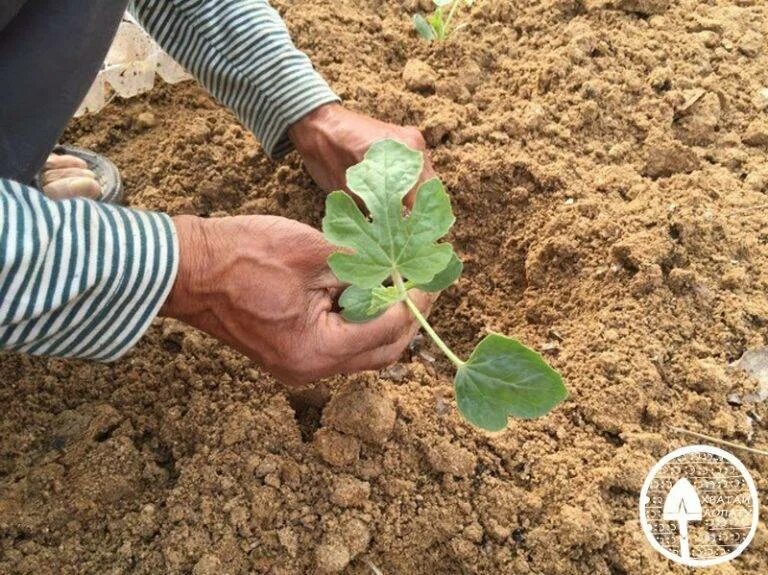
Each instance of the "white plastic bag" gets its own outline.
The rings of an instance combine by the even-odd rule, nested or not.
[[[75,116],[87,113],[96,113],[106,105],[114,94],[128,98],[147,92],[153,88],[156,74],[160,75],[163,80],[169,83],[175,83],[192,78],[187,72],[157,45],[141,27],[127,14],[118,29],[115,39],[95,80]]]

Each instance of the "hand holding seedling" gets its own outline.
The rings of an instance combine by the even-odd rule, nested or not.
[[[179,240],[180,262],[176,281],[160,315],[177,318],[212,335],[257,361],[286,385],[299,385],[334,374],[380,368],[396,361],[418,329],[418,325],[405,307],[397,306],[366,325],[349,323],[333,310],[333,304],[344,286],[328,268],[327,259],[334,250],[316,229],[289,219],[271,216],[248,216],[205,219],[187,216],[173,218]],[[415,304],[424,313],[431,302],[429,295],[413,294]]]
[[[327,192],[346,188],[346,170],[361,161],[372,144],[383,139],[393,139],[401,142],[416,150],[424,151],[426,146],[423,136],[417,128],[410,126],[402,126],[381,121],[345,108],[339,104],[334,103],[322,106],[292,125],[289,130],[289,135],[294,145],[301,156],[308,171],[318,185]],[[425,181],[435,175],[428,160],[425,160],[421,180]],[[406,206],[411,207],[415,196],[415,188],[403,199]]]
[[[397,309],[408,308],[434,342],[456,367],[455,387],[458,409],[470,423],[487,430],[498,431],[506,426],[508,416],[531,418],[544,415],[567,396],[561,377],[540,356],[517,341],[495,333],[487,335],[478,345],[466,361],[458,357],[430,326],[417,304],[418,291],[437,292],[451,285],[461,275],[462,265],[449,243],[438,243],[455,222],[450,200],[438,178],[430,179],[419,187],[410,215],[404,216],[402,200],[418,181],[423,168],[423,154],[393,140],[384,140],[372,145],[361,163],[347,170],[347,186],[367,207],[371,217],[366,217],[347,193],[341,191],[333,192],[327,197],[323,231],[328,242],[345,249],[331,255],[327,261],[338,279],[350,284],[339,299],[343,317],[352,322],[366,322]]]

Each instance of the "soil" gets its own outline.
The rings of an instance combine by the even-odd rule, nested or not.
[[[170,320],[158,320],[128,357],[112,366],[3,354],[0,370],[0,572],[9,574],[78,573],[110,574],[371,573],[372,564],[384,573],[655,574],[687,572],[653,552],[640,530],[637,508],[640,486],[651,464],[673,448],[697,441],[671,430],[677,426],[757,447],[768,447],[768,409],[749,395],[758,383],[728,365],[748,350],[768,344],[768,196],[768,43],[768,5],[758,0],[527,0],[478,2],[459,17],[467,25],[445,44],[429,45],[415,37],[407,18],[430,1],[276,1],[296,40],[350,107],[389,121],[422,127],[438,172],[451,191],[458,220],[451,238],[466,264],[463,279],[443,294],[433,313],[435,327],[463,355],[490,329],[507,333],[542,351],[565,378],[571,397],[545,419],[511,422],[508,431],[490,435],[471,428],[459,418],[454,405],[449,365],[426,343],[387,371],[331,379],[314,391],[291,397],[260,367],[198,332]],[[279,214],[318,226],[324,201],[295,154],[273,164],[233,116],[192,83],[159,87],[144,97],[115,102],[98,115],[74,121],[65,138],[109,155],[122,169],[132,206],[178,214]],[[750,549],[730,564],[710,569],[713,574],[768,573],[768,531],[762,522]],[[768,458],[739,452],[762,493],[768,492]]]

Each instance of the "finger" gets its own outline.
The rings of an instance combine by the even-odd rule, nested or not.
[[[47,159],[43,168],[44,171],[63,168],[87,168],[87,164],[85,160],[74,155],[58,154],[50,154]]]
[[[342,369],[342,373],[351,373],[366,370],[381,369],[397,361],[413,339],[421,326],[418,322],[414,321],[395,342],[356,355],[349,359]],[[413,298],[412,298],[423,315],[427,314],[431,305],[436,298],[434,294],[430,294],[416,290],[412,290]]]
[[[388,346],[400,340],[405,334],[414,333],[418,328],[417,321],[413,314],[404,303],[395,303],[384,314],[370,321],[362,323],[353,323],[347,322],[338,314],[328,314],[326,319],[327,323],[327,340],[326,344],[331,352],[338,356],[344,355],[351,357],[384,347]],[[433,294],[427,294],[418,290],[412,290],[408,293],[410,298],[422,314],[426,314],[434,299]]]
[[[55,181],[67,178],[79,177],[88,178],[96,181],[96,176],[94,172],[85,168],[70,168],[53,169],[44,172],[41,179],[41,184],[44,186]]]
[[[75,177],[58,180],[43,187],[44,194],[51,199],[67,199],[77,197],[83,197],[93,199],[98,199],[101,194],[101,187],[94,179],[83,177]]]
[[[386,346],[375,349],[356,356],[350,359],[343,367],[342,373],[346,374],[369,370],[377,370],[382,369],[398,361],[402,355],[415,334],[418,330],[418,326],[413,326],[415,327],[395,342]]]

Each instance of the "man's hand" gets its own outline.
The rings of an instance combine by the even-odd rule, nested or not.
[[[380,140],[388,138],[397,140],[416,150],[426,150],[426,145],[423,136],[417,128],[386,123],[349,110],[338,104],[327,104],[318,108],[291,126],[289,130],[289,136],[297,150],[301,155],[310,174],[318,185],[326,191],[345,189],[345,175],[346,169],[362,160],[365,153],[372,144]],[[421,181],[425,181],[435,175],[427,157]],[[405,198],[405,204],[411,208],[415,195],[415,189]]]
[[[333,308],[333,303],[343,287],[327,266],[326,259],[334,250],[314,228],[289,219],[271,216],[250,216],[204,219],[188,216],[174,217],[179,242],[180,256],[179,270],[173,289],[160,313],[165,316],[174,317],[202,330],[237,349],[258,362],[285,384],[297,385],[335,374],[380,368],[396,361],[419,327],[404,305],[395,305],[379,318],[363,324],[347,323]],[[432,301],[427,294],[412,291],[414,300],[424,312]]]

